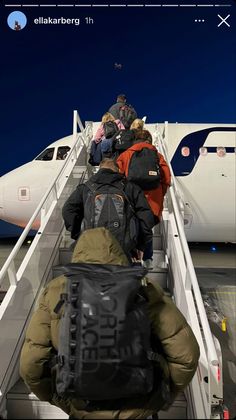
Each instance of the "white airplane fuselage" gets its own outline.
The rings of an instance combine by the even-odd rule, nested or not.
[[[191,124],[168,124],[168,152],[172,167],[176,177],[178,188],[184,204],[184,218],[185,230],[188,241],[211,242],[236,242],[236,209],[235,182],[236,144],[236,125],[213,124],[209,125]],[[189,156],[183,156],[183,148],[189,147]]]
[[[63,159],[58,159],[59,155],[59,152],[65,148],[69,151],[71,147],[73,139],[72,136],[68,136],[51,144],[33,160],[11,171],[0,178],[0,219],[13,224],[17,225],[21,227],[25,227],[30,219],[42,198],[55,177],[62,168],[64,161]],[[41,160],[39,156],[44,155],[51,160]],[[39,226],[38,222],[36,221],[33,227],[37,229]]]
[[[199,242],[236,242],[236,227],[235,223],[236,205],[235,189],[236,131],[236,125],[231,124],[168,124],[168,134],[165,132],[165,142],[172,167],[175,174],[178,188],[184,204],[184,216],[185,230],[188,241]],[[8,173],[0,178],[0,219],[4,220],[22,227],[26,225],[49,186],[62,167],[64,160],[58,160],[59,151],[66,147],[68,151],[72,144],[72,136],[68,136],[51,144],[34,160]],[[47,152],[51,160],[39,160],[40,155],[47,156]],[[151,124],[145,125],[153,134],[155,126]],[[164,125],[160,125],[161,130],[164,130]]]

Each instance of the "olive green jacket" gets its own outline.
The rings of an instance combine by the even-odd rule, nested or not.
[[[63,275],[49,282],[49,283],[40,296],[38,308],[34,313],[30,321],[26,334],[25,342],[21,353],[20,364],[20,374],[30,389],[39,399],[58,406],[70,415],[79,419],[143,419],[162,408],[165,402],[162,397],[160,389],[154,390],[150,395],[137,399],[121,401],[121,410],[86,411],[86,404],[83,400],[69,398],[63,399],[56,394],[55,379],[48,367],[48,363],[51,359],[54,349],[58,349],[58,342],[61,311],[57,314],[53,311],[60,298],[60,294],[64,292],[66,279]],[[167,297],[159,286],[148,283],[146,290],[149,303],[149,311],[153,336],[161,342],[162,352],[164,356],[162,366],[165,377],[169,379],[172,394],[173,398],[178,391],[183,390],[190,382],[196,370],[199,357],[199,346],[191,329],[186,320],[169,297]],[[128,261],[119,244],[109,231],[104,228],[98,228],[85,231],[80,237],[73,253],[72,262],[94,263],[128,265]]]

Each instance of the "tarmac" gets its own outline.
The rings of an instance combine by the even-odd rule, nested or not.
[[[224,404],[228,407],[230,415],[230,419],[236,418],[236,244],[216,244],[213,246],[210,244],[190,244],[190,249],[204,303],[209,303],[211,308],[208,314],[209,323],[213,334],[217,337],[221,345],[223,368],[223,384]]]

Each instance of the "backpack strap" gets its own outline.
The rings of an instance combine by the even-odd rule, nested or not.
[[[94,183],[89,180],[83,185],[86,185],[91,192],[93,193],[99,188],[96,183]]]
[[[123,188],[123,193],[128,203],[133,214],[134,215],[137,217],[133,206],[129,198],[125,192],[124,190],[126,183],[127,185],[127,180],[125,179],[121,181]]]
[[[56,305],[53,311],[57,314],[58,314],[61,308],[65,302],[67,302],[68,297],[67,293],[63,293],[60,295],[60,299]]]
[[[130,201],[130,200],[125,192],[125,188],[126,182],[125,180],[121,180],[120,182],[120,186],[116,185],[113,185],[112,186],[119,190],[122,194],[128,203],[130,207],[133,214],[135,214],[135,212],[132,204]],[[101,186],[99,186],[95,183],[90,182],[92,181],[87,181],[85,184],[92,193],[95,193],[95,191],[102,187],[106,185],[111,186],[111,185],[110,183],[105,184],[101,184]]]
[[[134,208],[133,210],[133,205],[131,204],[130,200],[127,195],[125,191],[125,186],[127,182],[125,180],[121,180],[121,187],[123,194],[131,208],[132,212],[135,213]]]

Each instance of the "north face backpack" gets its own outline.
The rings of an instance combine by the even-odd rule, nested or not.
[[[113,121],[109,121],[103,124],[104,131],[104,135],[106,139],[109,139],[113,137],[118,131],[119,130],[117,124]]]
[[[126,150],[133,145],[133,144],[135,140],[135,134],[133,130],[125,129],[127,130],[122,129],[113,137],[113,141],[112,148],[114,152],[118,152],[121,153]]]
[[[127,180],[133,182],[137,184],[144,190],[151,190],[159,187],[160,183],[160,171],[159,160],[158,156],[157,151],[145,147],[139,151],[135,151],[132,156],[129,164]]]
[[[60,323],[57,361],[56,392],[62,397],[68,396],[91,401],[113,400],[145,395],[152,391],[153,385],[153,370],[150,331],[147,302],[140,282],[148,271],[142,267],[80,263],[76,264],[71,263],[64,267],[64,274],[67,278],[66,290],[54,310],[57,314],[63,306],[63,313]]]
[[[130,253],[128,252],[136,248],[138,227],[138,220],[130,203],[124,191],[124,185],[121,181],[119,186],[107,184],[105,185],[93,183],[88,180],[85,184],[88,188],[89,192],[84,192],[83,203],[84,201],[84,218],[82,222],[81,230],[83,230],[99,227],[105,227],[114,235],[121,245],[125,252]]]
[[[119,110],[120,118],[121,121],[126,129],[129,129],[133,121],[137,118],[137,114],[133,107],[130,105],[126,105],[128,104],[121,106]]]

